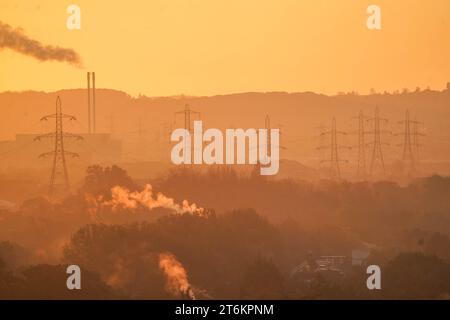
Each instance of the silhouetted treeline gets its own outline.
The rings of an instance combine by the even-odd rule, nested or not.
[[[193,172],[186,168],[173,171],[156,181],[144,181],[152,184],[155,198],[158,191],[180,203],[186,199],[208,209],[208,215],[175,212],[167,208],[152,209],[143,202],[129,204],[129,194],[112,206],[111,188],[118,186],[139,193],[144,187],[130,178],[125,171],[117,167],[104,168],[97,166],[88,169],[85,182],[76,193],[58,202],[50,201],[44,197],[27,200],[16,210],[0,210],[0,270],[0,298],[85,298],[90,299],[107,298],[166,299],[174,298],[297,299],[399,299],[446,299],[450,293],[450,178],[437,176],[417,180],[404,188],[392,182],[341,183],[322,181],[315,184],[290,180],[267,179],[257,175],[241,175],[230,169],[214,169],[203,173]],[[341,275],[318,272],[308,268],[297,271],[307,261],[317,259],[321,256],[344,256],[350,261]],[[68,264],[77,264],[83,269],[83,279],[87,284],[80,293],[69,292],[65,287],[67,275],[64,266]],[[368,263],[380,265],[382,269],[382,290],[378,292],[367,291],[365,267]],[[370,253],[364,265],[351,265],[352,249],[369,248]],[[170,266],[183,270],[181,279],[171,279]]]

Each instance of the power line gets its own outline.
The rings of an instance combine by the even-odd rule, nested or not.
[[[406,110],[405,115],[405,120],[399,122],[399,124],[404,124],[404,131],[394,135],[403,135],[404,139],[402,144],[399,144],[399,146],[403,147],[402,160],[406,166],[408,175],[413,175],[417,172],[418,168],[419,156],[419,137],[424,135],[418,131],[418,125],[422,123],[415,120],[410,120],[410,115],[409,110]]]
[[[361,109],[357,117],[353,118],[358,120],[358,132],[357,130],[358,138],[358,152],[357,171],[357,175],[358,179],[365,180],[367,176],[366,153],[365,154],[366,145],[365,140],[365,136],[367,133],[365,130],[365,117],[362,110]]]
[[[184,110],[176,112],[175,111],[175,115],[179,114],[183,114],[184,116],[184,128],[190,133],[192,132],[192,128],[191,123],[192,116],[198,116],[200,119],[201,113],[190,109],[190,108],[189,104],[185,104],[185,106]]]
[[[341,180],[341,175],[340,162],[348,162],[345,160],[341,160],[339,156],[339,150],[345,148],[350,149],[350,147],[342,146],[338,144],[338,136],[347,134],[346,132],[338,131],[336,127],[336,120],[333,116],[332,121],[331,131],[322,132],[320,136],[330,135],[331,139],[331,143],[329,146],[319,147],[320,148],[330,149],[331,150],[330,154],[330,158],[326,160],[323,160],[323,162],[329,162],[330,164],[329,170],[331,180]]]
[[[176,119],[176,115],[182,114],[184,117],[184,128],[186,131],[188,135],[192,133],[192,119],[195,115],[196,116],[200,119],[201,115],[201,113],[190,109],[190,108],[189,104],[185,104],[185,109],[174,113]],[[186,136],[185,135],[184,144],[185,142],[184,150],[188,150],[187,140],[188,140]]]
[[[416,159],[416,166],[418,170],[420,166],[420,149],[421,145],[419,141],[419,136],[425,136],[425,134],[419,131],[419,125],[424,123],[418,121],[415,119],[413,123],[413,144],[415,147],[416,155],[415,153]]]
[[[269,115],[267,114],[265,117],[265,125],[264,127],[267,133],[267,137],[268,141],[267,148],[269,155],[271,155],[272,145],[271,133],[272,129],[271,124],[271,119]],[[279,140],[279,149],[286,150],[288,149],[280,143],[283,135],[281,128],[283,126],[280,124],[278,124]]]
[[[270,135],[271,129],[270,118],[268,114],[267,114],[265,118],[265,127],[267,134],[267,152],[269,155],[270,156],[272,144],[271,137],[271,133]]]
[[[40,140],[43,138],[54,138],[54,150],[49,152],[43,153],[39,157],[53,156],[53,162],[49,188],[49,195],[51,196],[59,189],[58,191],[67,192],[70,190],[69,178],[66,161],[66,156],[76,157],[80,156],[76,153],[65,151],[64,146],[64,138],[73,138],[79,140],[84,139],[80,136],[69,133],[63,132],[63,119],[76,120],[75,116],[64,114],[62,113],[61,100],[58,95],[56,102],[56,113],[42,117],[40,121],[46,121],[49,119],[55,119],[55,131],[47,134],[37,136],[34,140]]]
[[[379,107],[376,105],[374,118],[371,118],[366,120],[374,123],[374,128],[372,131],[368,131],[369,134],[373,134],[373,142],[369,143],[369,145],[373,145],[371,162],[370,165],[370,174],[373,175],[374,169],[378,162],[381,167],[384,176],[386,172],[385,168],[385,164],[382,151],[382,145],[389,145],[386,143],[382,142],[381,138],[381,134],[389,131],[381,130],[381,123],[385,123],[389,121],[384,118],[380,118]]]
[[[326,127],[323,123],[319,123],[321,124],[317,127],[316,128],[319,132],[319,136],[318,134],[319,140],[318,142],[319,146],[315,149],[319,150],[319,155],[318,155],[320,160],[319,163],[319,168],[321,168],[324,161],[326,157],[325,152],[326,148],[325,147],[325,135],[322,135],[322,133],[326,131],[327,128]]]

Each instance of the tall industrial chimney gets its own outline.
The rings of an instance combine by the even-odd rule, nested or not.
[[[91,100],[90,95],[90,72],[87,72],[87,81],[88,99],[88,133],[91,133],[91,111],[90,104]]]
[[[95,72],[87,72],[87,78],[88,100],[88,133],[96,133],[96,111],[95,82]],[[92,78],[92,110],[91,107],[91,76]]]
[[[96,95],[95,90],[96,92],[95,81],[95,72],[92,73],[93,89],[93,132],[96,133]]]

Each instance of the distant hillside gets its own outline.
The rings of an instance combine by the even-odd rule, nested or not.
[[[161,145],[166,142],[170,128],[183,127],[183,119],[181,115],[175,116],[175,112],[183,109],[187,102],[193,110],[199,111],[205,127],[229,128],[236,127],[264,127],[264,119],[266,114],[270,115],[272,127],[280,127],[282,133],[281,144],[286,148],[281,151],[282,158],[296,160],[309,166],[316,164],[320,155],[316,148],[319,143],[319,127],[329,128],[332,117],[336,117],[338,130],[348,132],[339,142],[351,146],[357,145],[357,122],[355,118],[361,109],[368,118],[373,117],[374,107],[378,104],[382,117],[390,120],[384,128],[388,133],[382,138],[391,145],[385,147],[385,158],[388,163],[401,158],[401,148],[396,146],[402,142],[402,137],[394,134],[403,132],[403,126],[397,122],[403,120],[406,109],[410,109],[411,117],[425,123],[420,129],[427,134],[422,139],[421,159],[430,163],[450,160],[450,90],[439,92],[430,90],[393,94],[377,94],[361,96],[354,94],[327,96],[308,92],[302,93],[269,92],[265,93],[243,93],[205,97],[142,97],[134,98],[124,92],[106,89],[97,89],[97,132],[113,132],[116,137],[123,140],[126,152],[132,154],[138,152],[167,152]],[[0,107],[2,111],[2,117],[0,129],[0,140],[14,139],[15,133],[31,133],[52,130],[52,124],[43,125],[38,122],[42,116],[54,112],[55,99],[58,94],[62,100],[64,113],[76,115],[78,122],[66,126],[68,131],[77,132],[87,131],[87,94],[85,89],[71,89],[51,93],[37,92],[8,92],[0,93]],[[352,161],[356,160],[356,148],[349,151],[342,151],[342,157]],[[366,130],[370,131],[370,123],[366,122]],[[367,135],[366,142],[370,142],[371,136]],[[154,147],[158,141],[158,150]],[[369,158],[370,147],[367,152]]]

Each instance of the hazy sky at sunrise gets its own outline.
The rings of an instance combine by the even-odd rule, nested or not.
[[[450,1],[446,0],[309,0],[133,0],[123,1],[101,0],[0,0],[0,21],[23,29],[28,36],[43,43],[72,48],[82,56],[83,67],[79,69],[61,62],[42,62],[7,49],[0,51],[0,91],[13,90],[37,90],[52,91],[60,89],[85,87],[86,71],[96,71],[98,86],[126,91],[132,95],[143,94],[150,96],[183,94],[194,95],[208,95],[248,91],[312,91],[330,94],[355,90],[365,93],[372,87],[379,91],[430,86],[441,90],[450,79]],[[369,31],[366,26],[367,6],[373,3],[382,8],[382,31]],[[81,7],[81,30],[70,31],[66,28],[67,8],[73,2]]]

